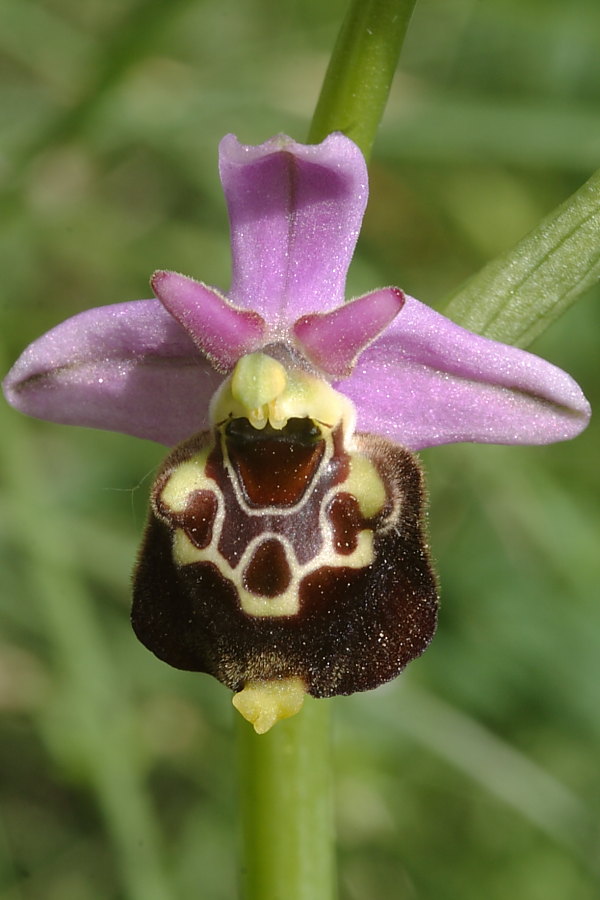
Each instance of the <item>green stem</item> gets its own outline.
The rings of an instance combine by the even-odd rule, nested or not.
[[[416,0],[352,0],[333,52],[309,132],[308,142],[318,143],[333,131],[341,131],[354,141],[368,159],[387,100],[405,34]]]
[[[258,736],[241,716],[237,717],[240,789],[242,808],[242,895],[245,900],[331,900],[335,896],[330,749],[330,702],[307,697],[302,711],[297,715],[276,725],[266,734]]]

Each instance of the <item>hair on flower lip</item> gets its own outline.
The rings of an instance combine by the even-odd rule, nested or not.
[[[437,594],[422,526],[423,494],[420,470],[410,451],[456,441],[541,444],[572,438],[587,426],[591,409],[577,384],[563,371],[532,354],[471,333],[394,287],[379,289],[345,304],[345,284],[367,199],[367,170],[360,149],[337,132],[318,145],[302,145],[281,134],[258,146],[242,146],[232,134],[221,141],[219,167],[230,218],[233,282],[227,293],[177,273],[160,270],[151,279],[157,299],[121,303],[80,313],[35,341],[14,365],[2,385],[8,401],[24,413],[53,421],[115,430],[178,447],[167,459],[153,488],[150,518],[137,571],[133,621],[138,636],[160,657],[179,667],[209,672],[238,692],[239,708],[261,730],[298,708],[304,690],[321,697],[371,688],[394,676],[425,648],[435,629]]]

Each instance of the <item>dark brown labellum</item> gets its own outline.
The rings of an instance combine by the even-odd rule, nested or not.
[[[424,495],[421,471],[413,455],[383,438],[356,433],[346,449],[341,424],[332,430],[322,429],[309,419],[290,419],[285,427],[256,429],[245,419],[232,419],[212,432],[199,434],[178,447],[166,460],[154,485],[150,515],[135,575],[132,623],[138,638],[159,657],[175,667],[211,674],[236,692],[251,682],[299,677],[313,696],[322,697],[371,689],[393,678],[428,645],[436,627],[437,591],[423,532]]]

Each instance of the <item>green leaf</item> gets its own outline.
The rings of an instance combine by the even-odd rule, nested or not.
[[[572,196],[544,219],[539,226],[509,251],[492,261],[454,293],[443,310],[445,314],[464,327],[491,338],[524,347],[536,338],[584,292],[600,278],[600,169]]]

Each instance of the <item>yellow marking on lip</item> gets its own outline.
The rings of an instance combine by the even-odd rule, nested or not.
[[[356,498],[361,514],[368,519],[382,511],[387,501],[387,493],[383,482],[376,468],[369,458],[358,453],[351,455],[349,476],[341,487]]]
[[[336,568],[365,568],[374,561],[373,532],[367,528],[359,533],[356,549],[350,554],[345,555],[337,553],[332,549],[330,541],[326,542],[320,553],[308,564],[302,566],[296,560],[291,546],[287,540],[279,536],[287,550],[286,554],[292,573],[292,579],[287,589],[278,596],[270,598],[255,594],[247,590],[242,583],[244,569],[251,557],[257,544],[270,534],[267,532],[249,544],[237,566],[233,569],[216,549],[214,541],[210,546],[201,549],[195,546],[182,528],[176,528],[173,535],[172,551],[174,562],[180,566],[210,562],[214,564],[223,577],[230,582],[237,595],[242,611],[248,615],[259,618],[268,617],[293,616],[300,612],[300,585],[303,578],[324,566],[330,566]]]
[[[182,528],[176,528],[173,535],[172,553],[176,565],[184,566],[196,563],[212,562],[223,576],[232,583],[238,597],[241,609],[248,615],[256,617],[268,617],[289,616],[297,614],[299,610],[299,582],[304,573],[299,568],[293,557],[293,551],[288,547],[287,555],[293,575],[292,583],[282,594],[271,598],[255,594],[247,590],[242,583],[243,572],[253,553],[257,544],[263,540],[263,535],[250,543],[238,565],[233,569],[221,555],[213,544],[201,549],[196,547]]]
[[[336,556],[336,565],[341,566],[345,565],[351,568],[364,568],[374,562],[373,535],[373,531],[369,529],[365,529],[359,532],[357,542],[357,546],[353,552],[347,556],[341,555]]]
[[[214,551],[210,552],[210,547],[201,549],[196,547],[182,528],[176,528],[173,535],[172,553],[175,563],[180,566],[188,565],[199,562],[211,561]]]
[[[208,445],[205,449],[188,460],[179,464],[170,475],[160,494],[160,500],[172,513],[180,513],[185,510],[190,496],[194,491],[202,489],[214,490],[215,484],[213,480],[208,478],[205,473],[205,466],[212,447]]]
[[[306,693],[306,685],[300,677],[291,677],[277,680],[251,681],[246,683],[241,691],[235,694],[232,700],[234,706],[248,722],[252,724],[257,734],[264,734],[279,721],[297,714],[302,707]]]

